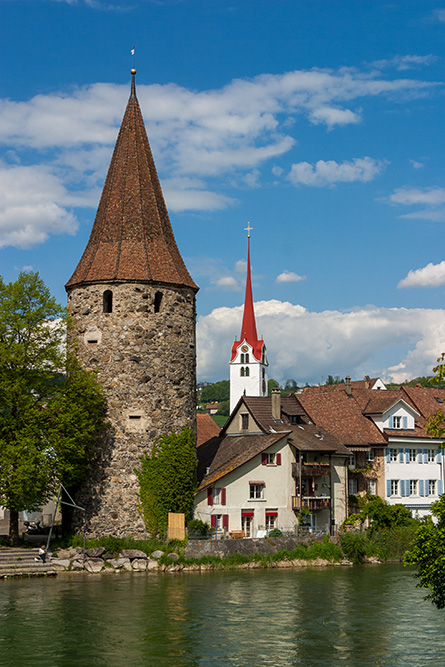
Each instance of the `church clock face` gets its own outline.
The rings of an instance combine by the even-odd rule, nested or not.
[[[244,354],[245,353],[249,351],[249,349],[247,345],[243,345],[241,348],[241,350]]]

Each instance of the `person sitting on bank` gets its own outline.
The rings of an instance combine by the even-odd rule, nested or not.
[[[45,564],[46,560],[46,556],[47,554],[46,549],[44,544],[42,544],[39,548],[38,552],[39,558],[35,558],[35,559],[37,562],[40,558]]]

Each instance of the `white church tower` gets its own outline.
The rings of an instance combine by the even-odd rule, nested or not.
[[[266,345],[263,340],[258,339],[253,303],[251,279],[250,250],[250,225],[248,222],[248,247],[246,287],[244,309],[240,340],[235,340],[232,349],[230,364],[230,413],[232,411],[243,394],[250,396],[267,396],[268,389]]]

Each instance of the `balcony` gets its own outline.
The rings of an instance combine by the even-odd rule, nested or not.
[[[314,497],[304,496],[301,500],[301,496],[292,496],[292,509],[298,511],[302,509],[313,511],[321,510],[330,508],[330,497],[322,496],[324,497]]]
[[[314,477],[329,476],[331,472],[331,467],[329,463],[318,463],[315,462],[311,463],[302,463],[301,476],[304,477]],[[300,470],[301,464],[297,462],[298,463],[292,463],[292,476],[298,479],[300,476]]]

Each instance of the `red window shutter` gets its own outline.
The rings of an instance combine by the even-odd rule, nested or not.
[[[267,455],[266,453],[262,453],[262,465],[266,465],[267,463]]]
[[[221,488],[221,505],[226,505],[226,488]]]
[[[281,465],[281,453],[277,453],[276,456],[276,463],[277,465]]]
[[[223,530],[228,531],[229,529],[229,515],[225,514],[222,517],[222,522]]]
[[[217,527],[217,516],[215,515],[211,515],[211,527],[214,529],[218,528]]]
[[[210,486],[207,491],[207,501],[208,505],[213,505],[213,490]]]

